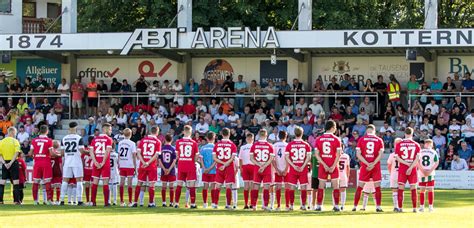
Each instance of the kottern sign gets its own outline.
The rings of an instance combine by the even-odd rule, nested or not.
[[[231,27],[227,28],[213,27],[208,30],[199,27],[194,31],[187,31],[183,28],[136,29],[133,33],[88,33],[66,34],[0,34],[0,51],[66,51],[89,50],[117,50],[123,55],[129,54],[131,50],[150,49],[224,49],[289,48],[391,48],[436,47],[474,47],[474,28],[452,29],[415,30],[334,30],[320,31],[316,30],[308,31],[276,31],[272,26],[265,29],[258,27],[253,31],[248,27]]]

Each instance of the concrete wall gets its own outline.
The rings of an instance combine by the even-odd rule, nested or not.
[[[61,0],[37,0],[33,1],[36,2],[36,10],[37,18],[46,18],[47,16],[47,3],[56,3],[61,4]]]
[[[22,1],[20,0],[12,0],[11,3],[12,12],[8,14],[4,14],[0,13],[0,34],[17,33],[21,33],[22,31]]]

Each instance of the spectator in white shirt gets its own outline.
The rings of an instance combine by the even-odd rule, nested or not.
[[[240,118],[238,114],[237,115],[233,109],[232,109],[229,111],[228,122],[229,123],[231,127],[236,127],[237,125],[237,120],[241,119]]]
[[[313,114],[315,114],[318,118],[323,111],[324,113],[324,110],[318,98],[313,98],[313,103],[309,105],[309,109],[311,109]]]
[[[429,119],[428,117],[424,117],[423,120],[423,124],[420,125],[420,130],[422,130],[420,131],[427,130],[430,135],[434,134],[433,133],[433,125],[429,123]]]
[[[28,140],[30,136],[25,130],[24,126],[23,125],[19,127],[19,130],[17,134],[17,138],[20,143],[21,144],[22,144],[27,140]]]
[[[436,100],[434,99],[432,99],[430,103],[425,106],[425,113],[427,109],[430,109],[431,110],[431,114],[433,115],[437,115],[439,112],[439,107],[436,103]]]
[[[54,109],[50,109],[49,112],[46,117],[46,120],[49,127],[49,133],[51,138],[53,138],[54,135],[53,132],[56,127],[58,123],[58,115],[54,113]]]
[[[457,153],[454,153],[452,162],[451,163],[451,170],[455,171],[459,171],[468,170],[468,168],[466,160],[462,159]]]
[[[200,122],[196,124],[195,128],[198,133],[202,135],[206,134],[209,130],[209,124],[205,122],[203,118],[200,118],[199,121]]]
[[[297,125],[295,123],[293,119],[290,119],[289,123],[290,121],[290,123],[288,127],[287,128],[287,132],[290,139],[296,138],[295,137],[295,129]]]
[[[308,106],[305,102],[305,99],[304,98],[300,98],[298,103],[295,106],[295,110],[300,109],[303,111],[306,111],[306,108],[308,108]]]
[[[173,85],[171,87],[171,91],[176,93],[175,94],[174,101],[177,101],[180,106],[182,106],[184,102],[184,100],[182,96],[178,94],[181,93],[183,91],[183,87],[180,83],[179,80],[175,80]]]
[[[196,105],[197,114],[198,113],[202,112],[201,111],[205,113],[207,113],[207,109],[208,110],[205,104],[204,106],[203,103],[201,99],[198,99]]]
[[[470,114],[466,116],[465,121],[466,119],[466,123],[469,119],[470,120],[471,126],[472,127],[474,127],[474,109],[471,109],[471,110]]]
[[[268,140],[270,143],[274,143],[278,141],[279,141],[278,132],[279,134],[278,128],[276,127],[274,127],[272,133],[268,136]]]
[[[178,119],[181,123],[185,124],[190,120],[187,115],[184,115],[184,112],[180,112],[178,116],[175,118]]]
[[[40,108],[36,108],[35,112],[32,117],[33,117],[33,121],[34,125],[38,125],[40,122],[45,120],[44,115],[43,113],[42,113]]]
[[[393,133],[396,131],[390,126],[389,126],[388,122],[384,122],[384,125],[380,128],[379,133],[383,135],[384,134],[388,131],[391,131],[389,132]]]
[[[58,85],[57,90],[60,94],[61,92],[61,104],[66,107],[70,106],[69,105],[69,100],[68,96],[70,92],[70,88],[65,78],[62,78],[61,82],[62,83]]]
[[[263,113],[263,109],[261,108],[260,107],[254,115],[254,120],[255,118],[257,120],[257,124],[262,125],[267,118],[266,114]]]

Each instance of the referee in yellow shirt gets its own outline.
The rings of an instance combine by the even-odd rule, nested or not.
[[[13,189],[14,200],[15,204],[20,204],[19,200],[19,196],[21,191],[19,184],[19,165],[17,160],[16,160],[21,150],[19,141],[16,138],[17,130],[14,126],[7,129],[7,137],[0,141],[0,164],[2,167],[2,176],[0,180],[0,204],[4,204],[3,198],[4,194],[4,188],[7,180],[13,180]]]

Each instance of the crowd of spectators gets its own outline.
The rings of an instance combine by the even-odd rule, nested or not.
[[[218,134],[223,127],[231,127],[232,133],[231,138],[238,146],[242,145],[245,133],[250,132],[256,135],[259,129],[264,128],[270,133],[269,141],[278,141],[278,131],[286,130],[291,140],[294,136],[295,125],[304,128],[304,137],[311,143],[323,132],[325,121],[332,119],[338,123],[338,134],[344,143],[345,151],[351,158],[351,167],[356,167],[358,162],[355,153],[357,139],[365,134],[366,126],[376,120],[383,120],[385,124],[377,131],[386,144],[387,153],[393,149],[393,142],[396,137],[402,137],[404,129],[409,126],[415,128],[415,139],[421,141],[427,138],[432,138],[441,157],[440,169],[461,169],[463,159],[468,168],[474,169],[474,162],[472,150],[474,143],[474,110],[469,110],[468,100],[459,96],[454,98],[441,95],[429,95],[442,92],[470,91],[474,89],[474,81],[470,79],[470,74],[466,73],[462,81],[457,75],[443,84],[436,78],[430,83],[417,81],[416,77],[412,77],[406,87],[409,93],[419,95],[408,103],[390,100],[387,95],[387,85],[381,75],[375,84],[369,79],[364,82],[357,82],[347,74],[340,80],[334,78],[326,85],[321,79],[317,79],[312,89],[305,90],[303,83],[295,79],[290,83],[283,79],[280,83],[270,82],[263,87],[253,80],[248,84],[242,75],[238,75],[236,82],[229,76],[222,83],[216,80],[210,81],[203,79],[198,83],[191,79],[183,84],[179,81],[148,81],[142,76],[130,84],[125,79],[120,82],[115,77],[110,85],[101,80],[76,78],[71,85],[64,78],[59,85],[49,84],[40,76],[33,81],[29,78],[21,85],[16,78],[9,83],[0,74],[0,93],[38,92],[43,93],[58,93],[62,96],[55,98],[30,98],[27,104],[23,98],[2,96],[0,110],[0,127],[4,134],[9,125],[19,127],[18,139],[27,148],[30,140],[38,134],[38,125],[44,123],[49,125],[52,134],[69,106],[72,106],[72,118],[86,118],[90,121],[83,129],[82,134],[86,143],[89,135],[99,134],[100,125],[107,122],[113,124],[113,135],[119,135],[124,128],[129,127],[133,131],[132,140],[137,141],[147,134],[151,126],[159,125],[161,132],[160,137],[170,133],[176,139],[180,137],[184,124],[192,124],[195,130],[194,139],[204,144],[203,136],[210,130]],[[285,96],[297,92],[304,92],[309,90],[316,93],[345,91],[349,93],[369,92],[378,93],[378,103],[371,97],[362,95],[345,98],[300,97],[295,103],[292,96]],[[142,92],[149,94],[136,100],[133,96],[127,97],[99,98],[99,92],[118,93]],[[254,99],[244,95],[246,93],[266,94],[265,96]],[[226,94],[213,97],[202,97],[194,95],[207,94],[214,94],[222,92]],[[392,74],[389,83],[398,83]],[[72,103],[68,98],[70,92]]]

